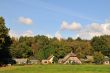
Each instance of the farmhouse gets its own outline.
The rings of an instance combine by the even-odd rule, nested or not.
[[[77,54],[75,54],[72,52],[68,54],[62,59],[59,59],[58,63],[63,64],[69,64],[67,63],[74,64],[83,64],[81,62],[76,55]]]
[[[17,61],[16,62],[16,64],[27,64],[28,59],[22,58],[24,59],[19,59],[17,58],[13,60]]]
[[[38,60],[29,60],[29,63],[27,64],[39,64],[41,62]]]
[[[53,62],[53,60],[54,56],[52,55],[48,57],[47,60],[42,60],[42,64],[52,64]]]

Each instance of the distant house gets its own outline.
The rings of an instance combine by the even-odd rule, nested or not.
[[[75,54],[72,52],[68,54],[62,59],[60,59],[59,58],[58,63],[63,64],[70,64],[68,63],[73,64],[83,64],[81,62],[76,55],[77,54]]]
[[[40,63],[39,60],[29,60],[29,64],[39,64]]]
[[[46,60],[42,60],[42,64],[52,64],[53,62],[53,60],[54,56],[53,55],[49,56]]]
[[[110,60],[108,56],[106,56],[105,55],[103,64],[107,65],[110,64]]]
[[[17,65],[18,64],[39,64],[40,62],[41,61],[34,59],[32,59],[28,60],[30,59],[21,58],[18,58],[14,59]]]
[[[15,58],[17,59],[13,59],[16,61],[16,64],[27,64],[28,59],[23,58],[21,59]]]

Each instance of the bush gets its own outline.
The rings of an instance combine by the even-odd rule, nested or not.
[[[97,64],[102,64],[104,60],[104,55],[100,52],[95,52],[94,55],[94,62]]]

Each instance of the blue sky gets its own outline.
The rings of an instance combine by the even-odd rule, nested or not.
[[[17,37],[22,35],[27,36],[38,35],[38,34],[42,35],[46,35],[50,37],[54,37],[55,36],[59,38],[61,38],[74,37],[72,38],[80,37],[84,39],[90,39],[94,36],[97,36],[107,34],[109,35],[110,19],[110,0],[1,0],[0,5],[0,16],[2,16],[5,18],[6,24],[7,27],[10,28],[10,34],[11,36],[15,36]]]

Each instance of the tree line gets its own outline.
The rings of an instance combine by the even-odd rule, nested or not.
[[[46,36],[42,35],[38,35],[31,37],[24,37],[22,36],[18,38],[20,39],[18,39],[14,37],[10,38],[9,34],[8,36],[9,29],[5,26],[5,22],[3,18],[4,17],[0,17],[0,65],[4,64],[8,64],[6,63],[10,61],[5,60],[8,58],[22,58],[37,59],[41,61],[43,59],[47,59],[50,55],[54,55],[55,56],[54,60],[57,64],[59,58],[63,58],[64,56],[72,51],[73,52],[76,54],[77,54],[78,58],[85,58],[85,56],[90,55],[90,56],[94,56],[94,59],[96,63],[102,63],[104,58],[104,56],[108,56],[110,59],[110,35],[97,36],[92,38],[91,40],[82,40],[79,36],[77,39],[73,39],[70,37],[66,39],[61,39],[60,41],[56,38],[55,37],[51,38],[49,38]]]

